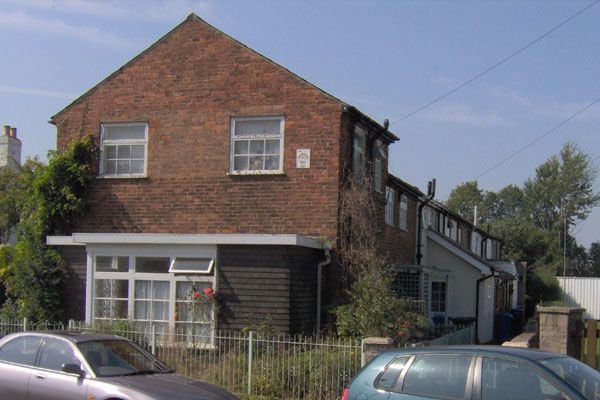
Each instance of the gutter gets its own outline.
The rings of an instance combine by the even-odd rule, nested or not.
[[[331,255],[329,249],[325,249],[325,259],[317,264],[317,298],[316,321],[316,330],[318,334],[321,329],[321,318],[322,288],[322,268],[330,264],[331,262]]]
[[[495,271],[494,269],[490,267],[491,271],[490,275],[485,275],[480,278],[476,281],[476,300],[475,305],[476,303],[475,318],[475,340],[476,344],[479,344],[478,328],[479,326],[479,313],[480,283],[490,278],[495,276]]]
[[[436,180],[435,178],[428,182],[428,194],[424,201],[420,203],[418,208],[417,223],[417,246],[416,261],[417,265],[421,265],[423,254],[421,249],[422,247],[422,224],[423,226],[422,215],[423,209],[428,203],[432,201],[435,196],[436,184]]]

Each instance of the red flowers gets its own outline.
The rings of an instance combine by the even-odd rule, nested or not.
[[[212,299],[214,299],[216,298],[216,294],[212,288],[210,287],[208,287],[204,289],[204,294]]]
[[[194,291],[193,294],[193,298],[195,299],[199,299],[201,295],[202,294],[198,291]]]

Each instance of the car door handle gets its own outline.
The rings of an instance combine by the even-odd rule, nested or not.
[[[46,375],[40,374],[35,374],[35,378],[40,380],[44,380],[46,379]]]

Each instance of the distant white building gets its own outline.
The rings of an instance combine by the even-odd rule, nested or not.
[[[22,143],[17,137],[17,129],[8,125],[5,125],[3,130],[4,134],[0,136],[0,167],[8,167],[12,169],[18,169],[21,164],[21,153]]]

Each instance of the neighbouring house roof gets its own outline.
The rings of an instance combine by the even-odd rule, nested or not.
[[[515,263],[507,261],[490,261],[490,262],[496,269],[504,272],[509,275],[514,279],[517,279],[519,275],[517,268],[515,264]]]
[[[434,230],[427,229],[426,233],[428,238],[448,251],[480,271],[482,275],[488,275],[492,273],[492,266],[476,255],[464,249],[457,244],[447,238]]]
[[[290,234],[170,234],[133,233],[75,233],[70,236],[48,236],[46,241],[48,245],[65,246],[72,246],[96,244],[158,244],[181,245],[279,245],[296,246],[317,249],[329,249],[328,245],[323,241],[319,239],[300,235]]]
[[[388,174],[388,178],[390,181],[404,190],[410,192],[416,196],[420,198],[422,198],[426,195],[424,193],[420,191],[418,187],[414,186],[403,180],[389,173]]]
[[[470,227],[475,231],[488,238],[501,242],[504,242],[499,237],[495,236],[473,224],[471,221],[469,221],[459,214],[454,211],[450,210],[449,208],[439,201],[433,200],[428,205],[432,207],[442,211],[442,212],[446,213],[454,218],[459,220]]]
[[[363,122],[371,125],[378,131],[383,132],[382,137],[389,142],[393,142],[399,140],[397,136],[390,132],[376,121],[353,106],[348,104],[340,99],[296,74],[290,70],[258,52],[218,29],[205,21],[194,13],[190,13],[187,18],[144,50],[108,76],[95,85],[50,118],[49,122],[53,124],[56,117],[63,113],[73,106],[81,102],[90,95],[95,92],[98,88],[111,79],[121,73],[123,69],[134,63],[144,55],[152,50],[184,25],[188,23],[200,23],[205,25],[251,52],[257,55],[266,61],[285,71],[306,84],[316,89],[329,98],[339,103],[349,111],[358,115]]]

